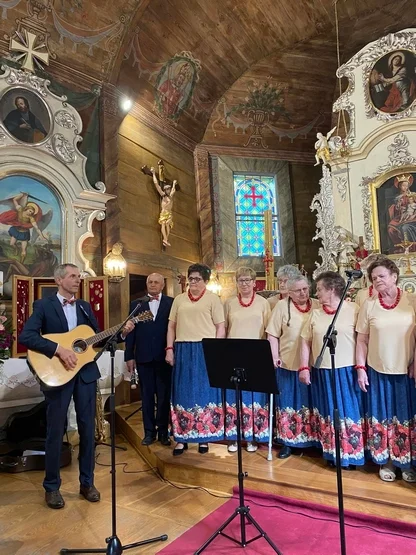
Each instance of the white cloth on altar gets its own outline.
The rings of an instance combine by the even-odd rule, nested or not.
[[[14,412],[25,410],[43,401],[44,397],[42,393],[38,382],[31,372],[27,364],[26,359],[20,358],[10,358],[3,363],[0,367],[0,426],[4,423],[8,416]],[[110,393],[111,380],[110,353],[104,352],[97,362],[101,375],[99,382],[100,389],[104,403]],[[124,350],[117,350],[115,354],[115,388],[124,379],[129,380],[130,378],[124,360]],[[73,413],[69,414],[69,420],[73,423]]]

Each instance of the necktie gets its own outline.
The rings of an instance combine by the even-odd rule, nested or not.
[[[65,306],[69,304],[69,305],[73,305],[77,299],[73,298],[69,300],[68,299],[64,299],[62,305]]]
[[[157,296],[149,296],[149,302],[154,301],[158,301],[159,299],[159,297]]]

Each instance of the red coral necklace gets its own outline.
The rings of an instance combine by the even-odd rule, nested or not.
[[[371,298],[373,295],[373,286],[372,284],[369,288],[368,296]]]
[[[311,299],[308,299],[306,306],[306,308],[303,308],[294,301],[292,299],[293,304],[299,312],[304,313],[308,313],[311,309],[312,304]]]
[[[387,310],[391,310],[395,308],[399,304],[401,297],[401,291],[397,286],[397,294],[395,302],[391,305],[387,305],[384,301],[380,293],[378,294],[378,298],[381,306],[385,309]]]
[[[248,304],[245,304],[243,301],[240,293],[238,293],[238,299],[241,306],[246,308],[247,307],[251,306],[254,301],[255,296],[256,294],[254,290],[251,299]]]
[[[337,309],[331,310],[333,309],[328,308],[326,305],[322,305],[324,312],[329,315],[334,315]]]
[[[189,290],[188,291],[188,296],[192,303],[193,302],[198,302],[204,295],[206,291],[206,287],[201,294],[199,296],[195,297],[191,294]]]

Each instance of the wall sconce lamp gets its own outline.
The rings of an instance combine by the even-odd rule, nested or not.
[[[110,282],[118,283],[122,281],[126,276],[126,272],[127,264],[125,259],[122,255],[123,246],[120,242],[114,244],[109,254],[104,258],[103,265],[103,269],[104,275],[108,276]]]
[[[218,276],[216,272],[212,271],[211,274],[209,281],[207,285],[207,289],[212,292],[220,296],[222,288],[222,287],[219,281]]]

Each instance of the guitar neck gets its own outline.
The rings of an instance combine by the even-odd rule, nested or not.
[[[102,341],[107,338],[111,336],[119,329],[119,325],[117,325],[110,328],[91,337],[86,340],[87,345],[93,345]]]
[[[100,342],[116,333],[120,327],[120,323],[119,325],[114,326],[87,339],[84,341],[89,345],[93,345]],[[144,322],[153,319],[153,315],[150,311],[146,311],[137,316],[130,320],[135,324],[139,322]]]

